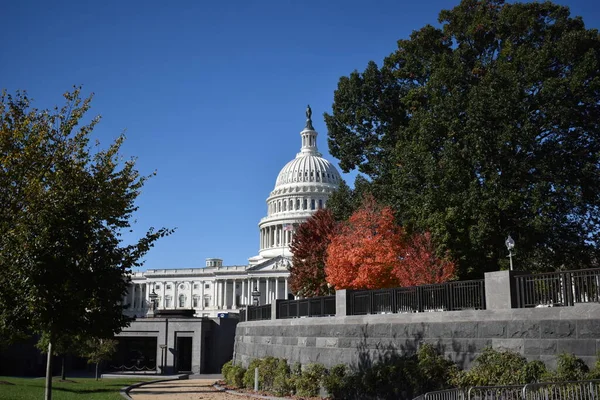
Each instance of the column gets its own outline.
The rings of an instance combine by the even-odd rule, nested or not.
[[[245,296],[246,296],[246,289],[245,291],[246,285],[246,281],[247,280],[243,279],[241,285],[242,283],[241,292],[241,305],[243,305],[247,304]]]
[[[211,299],[212,307],[215,308],[217,307],[217,293],[218,281],[216,280],[212,282],[212,295]]]
[[[200,301],[200,306],[201,310],[204,310],[204,285],[205,285],[204,281],[200,281]]]
[[[216,295],[216,303],[217,309],[220,309],[221,307],[221,287],[222,283],[219,279],[217,282],[216,280],[216,285],[215,289],[216,291],[215,297]]]
[[[267,276],[266,281],[265,298],[265,304],[269,304],[271,299],[270,296],[270,287],[269,282],[270,280]]]
[[[288,297],[288,279],[287,276],[284,280],[284,292],[285,298],[287,301]]]
[[[279,295],[279,278],[276,278],[275,283],[275,294],[274,299],[277,300]]]
[[[189,293],[190,293],[189,297],[190,307],[188,308],[193,309],[194,309],[193,298],[193,288],[194,282],[192,281],[189,282],[190,288]]]
[[[163,295],[162,298],[163,309],[166,309],[166,288],[167,282],[165,281],[163,281],[162,286]]]
[[[232,309],[236,309],[237,308],[236,299],[236,281],[234,278],[232,281]]]
[[[139,300],[138,304],[139,304],[138,308],[141,310],[144,309],[144,303],[145,305],[144,298],[144,293],[143,289],[145,285],[141,284],[138,285],[139,289]]]

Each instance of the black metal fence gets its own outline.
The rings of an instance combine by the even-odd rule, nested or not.
[[[336,295],[331,296],[316,297],[306,299],[278,301],[277,308],[277,319],[282,319],[306,317],[336,316]]]
[[[472,309],[485,309],[485,291],[484,280],[472,280],[400,288],[373,290],[349,291],[347,295],[347,302],[348,315],[358,315],[392,313],[406,313],[432,311],[450,311]]]
[[[600,268],[595,269],[588,269],[569,271],[534,274],[520,275],[514,277],[515,290],[516,296],[516,307],[521,308],[531,307],[570,306],[579,303],[600,302]]]
[[[271,312],[272,306],[269,304],[265,305],[259,306],[248,306],[246,310],[245,320],[248,321],[267,320],[271,320]]]

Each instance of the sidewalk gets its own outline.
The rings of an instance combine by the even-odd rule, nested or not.
[[[196,378],[192,377],[188,380],[179,380],[146,385],[135,389],[131,390],[129,394],[133,400],[239,400],[250,399],[246,396],[241,396],[224,393],[216,390],[213,385],[218,378],[209,378],[204,376],[200,376]]]

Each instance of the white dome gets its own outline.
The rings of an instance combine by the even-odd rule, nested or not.
[[[286,164],[278,174],[275,186],[267,200],[267,216],[261,219],[259,223],[260,233],[260,249],[259,256],[249,261],[254,262],[279,256],[289,257],[292,255],[289,249],[295,229],[298,225],[304,222],[319,209],[325,208],[327,200],[331,194],[339,185],[341,178],[336,168],[318,152],[316,142],[317,133],[312,126],[310,106],[307,110],[307,119],[305,128],[300,132],[302,143],[300,151],[295,158]]]
[[[287,163],[280,172],[276,181],[275,189],[285,185],[292,185],[296,183],[308,182],[315,183],[329,183],[337,186],[341,179],[339,174],[335,167],[330,162],[323,158],[316,155],[307,155],[300,153],[295,159]]]

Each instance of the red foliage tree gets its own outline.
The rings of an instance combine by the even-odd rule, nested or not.
[[[333,290],[327,284],[324,270],[326,254],[330,236],[335,232],[336,224],[331,211],[324,209],[319,210],[304,223],[300,224],[296,231],[292,242],[290,248],[293,254],[293,265],[289,268],[290,272],[289,283],[292,291],[304,297],[311,297],[331,294]]]
[[[414,234],[407,242],[402,255],[402,262],[392,271],[402,286],[411,286],[438,283],[442,283],[454,278],[456,273],[456,265],[447,255],[443,258],[436,257],[436,250],[431,238],[430,231],[422,234]]]
[[[402,252],[404,240],[404,230],[395,223],[392,208],[379,206],[373,198],[369,197],[364,200],[362,206],[350,216],[349,220],[341,225],[337,234],[333,235],[327,251],[327,257],[325,270],[328,282],[336,289],[373,289],[399,286],[400,282],[393,272],[401,264],[399,256]]]

